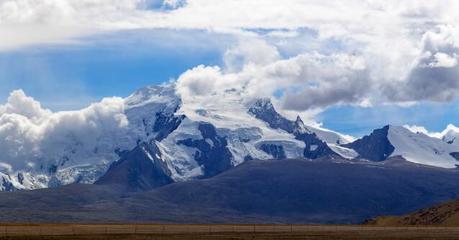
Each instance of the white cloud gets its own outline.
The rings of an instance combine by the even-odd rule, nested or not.
[[[428,100],[441,102],[454,100],[458,95],[459,89],[459,67],[456,63],[459,52],[459,37],[457,26],[442,25],[424,33],[420,42],[420,48],[418,56],[412,61],[412,65],[408,70],[406,76],[399,81],[395,81],[387,85],[384,90],[390,100],[403,102]]]
[[[80,1],[66,0],[50,0],[46,1],[36,0],[2,0],[0,3],[0,34],[2,37],[0,44],[0,50],[6,50],[29,45],[45,43],[66,43],[73,42],[75,38],[99,32],[103,30],[113,29],[117,26],[121,26],[127,17],[131,16],[136,12],[142,1],[138,0],[122,0],[118,1],[102,0],[84,0]],[[116,25],[108,28],[108,25]]]
[[[53,164],[58,164],[61,159],[65,154],[72,150],[67,148],[77,145],[82,145],[86,152],[90,152],[99,145],[97,143],[102,138],[116,134],[121,134],[128,124],[127,118],[124,114],[124,101],[120,98],[105,98],[101,102],[92,104],[88,107],[78,111],[55,112],[55,113],[41,107],[40,103],[25,95],[22,90],[13,91],[5,105],[0,105],[0,151],[2,155],[0,158],[0,162],[11,165],[11,169],[15,170],[27,168],[28,162],[37,159],[41,159],[41,163],[48,167]],[[89,155],[81,155],[86,158],[79,159],[81,164],[84,164],[91,160]],[[74,154],[87,154],[85,153],[71,153]]]
[[[239,85],[247,96],[268,96],[279,90],[284,91],[282,102],[283,110],[310,110],[314,108],[324,108],[338,104],[355,104],[363,106],[373,106],[379,104],[397,104],[401,106],[408,106],[420,101],[450,101],[456,97],[459,88],[457,63],[459,40],[456,24],[459,19],[459,14],[453,10],[458,3],[453,1],[431,1],[427,2],[411,1],[347,1],[345,5],[337,1],[312,1],[290,1],[286,4],[265,1],[257,4],[250,1],[222,1],[218,6],[206,1],[189,1],[188,5],[167,16],[167,24],[188,28],[210,28],[218,30],[236,28],[246,29],[255,28],[265,29],[268,33],[261,33],[256,40],[242,42],[237,47],[228,49],[225,56],[226,69],[220,70],[219,85]],[[281,47],[290,43],[311,45],[307,52],[296,52],[293,57],[281,59],[281,54],[272,46]],[[298,42],[298,28],[306,28],[318,34],[313,41]],[[233,9],[239,15],[222,14],[227,9]],[[257,8],[256,12],[248,13],[250,8]],[[279,32],[296,33],[282,36]],[[185,16],[189,21],[184,22],[180,20]],[[212,15],[212,21],[206,18]]]
[[[332,37],[357,40],[366,43],[374,42],[378,39],[385,40],[401,40],[412,32],[420,31],[428,25],[442,23],[453,23],[458,20],[457,2],[452,0],[414,1],[398,1],[348,0],[345,4],[337,0],[326,1],[310,0],[290,0],[282,2],[275,0],[258,1],[254,0],[223,0],[219,1],[209,0],[169,0],[163,1],[163,5],[170,6],[174,11],[157,11],[144,7],[152,0],[83,0],[79,1],[67,0],[1,0],[0,5],[0,29],[19,26],[39,26],[43,29],[60,29],[64,33],[51,34],[51,40],[56,41],[59,37],[66,39],[87,32],[139,28],[182,28],[223,30],[224,29],[252,29],[256,28],[273,29],[288,29],[292,30],[304,27],[317,30],[321,38],[327,38]],[[272,32],[278,35],[279,31]]]
[[[264,65],[269,64],[275,61],[280,59],[280,55],[277,48],[258,38],[250,37],[240,37],[237,46],[227,49],[224,55],[224,59],[226,70],[231,71],[239,71],[246,65]]]
[[[280,103],[284,110],[295,110],[300,111],[317,108],[321,108],[340,103],[368,102],[363,93],[368,90],[369,81],[364,60],[360,57],[356,56],[341,54],[327,56],[317,53],[305,54],[287,59],[272,60],[269,64],[254,64],[249,59],[240,71],[225,72],[219,67],[211,67],[199,66],[188,71],[181,75],[177,81],[177,88],[179,93],[184,99],[219,95],[223,97],[227,91],[237,91],[247,101],[259,97],[269,97],[279,89],[283,89],[285,93]]]
[[[340,104],[357,104],[367,106],[390,103],[405,104],[426,100],[431,101],[449,101],[455,98],[459,89],[458,73],[459,37],[457,24],[459,20],[459,1],[449,0],[418,1],[414,0],[398,1],[351,0],[347,1],[291,0],[281,2],[277,0],[223,0],[153,1],[161,4],[160,10],[145,7],[153,0],[84,0],[80,1],[64,0],[2,0],[0,4],[0,35],[7,37],[0,42],[0,49],[10,49],[36,43],[49,43],[71,41],[80,36],[106,31],[143,28],[201,29],[232,34],[238,36],[240,44],[227,50],[224,57],[225,66],[215,67],[198,66],[184,73],[178,81],[183,94],[205,95],[211,93],[216,94],[223,89],[237,88],[247,96],[269,96],[278,91],[284,91],[281,103],[285,110],[308,110]],[[300,45],[297,51],[285,58],[279,48],[293,44]],[[303,29],[308,31],[308,37],[301,41]]]
[[[32,120],[33,122],[38,123],[42,119],[52,113],[48,110],[42,108],[40,103],[36,101],[32,98],[25,95],[25,93],[21,90],[16,90],[11,93],[8,99],[8,103],[0,107],[0,115],[7,114],[17,114],[25,117]]]
[[[429,63],[428,67],[439,67],[448,68],[455,67],[457,64],[457,58],[456,54],[453,54],[453,56],[451,56],[445,53],[439,52],[438,52],[433,55],[434,62]]]
[[[324,108],[332,105],[346,103],[356,103],[364,101],[367,96],[371,83],[364,61],[361,57],[341,54],[328,56],[316,54],[314,55],[302,55],[300,61],[303,71],[296,82],[297,87],[293,90],[287,91],[283,104],[284,108],[301,111],[302,110],[313,108]]]
[[[180,76],[177,86],[179,93],[183,96],[196,97],[213,94],[215,91],[216,85],[223,83],[228,83],[223,79],[223,75],[220,68],[216,66],[212,67],[208,67],[201,65],[187,71]]]

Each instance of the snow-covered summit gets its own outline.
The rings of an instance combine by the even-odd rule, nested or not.
[[[176,93],[175,84],[170,83],[168,84],[156,85],[152,86],[148,86],[140,89],[136,91],[125,99],[125,104],[128,109],[135,108],[143,106],[150,104],[156,105],[160,104],[164,104],[164,106],[175,107],[180,104],[181,100]]]
[[[441,132],[441,139],[445,142],[449,144],[453,144],[459,146],[459,128],[452,124],[449,124],[445,130]]]
[[[358,152],[360,157],[374,161],[383,161],[390,157],[399,156],[410,162],[427,165],[445,168],[457,168],[458,161],[455,156],[459,151],[459,147],[453,144],[449,144],[441,139],[429,136],[421,132],[414,132],[402,126],[397,126],[389,125],[379,129],[375,129],[371,134],[345,146],[353,149]]]
[[[395,149],[391,156],[401,156],[408,161],[421,164],[447,168],[455,168],[459,162],[453,157],[454,153],[459,151],[458,147],[447,143],[439,139],[431,137],[423,133],[414,133],[403,127],[398,127],[390,126],[389,131],[388,138]]]

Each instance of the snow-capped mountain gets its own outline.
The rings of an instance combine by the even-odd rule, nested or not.
[[[410,162],[427,165],[445,168],[456,168],[458,163],[458,146],[438,138],[432,137],[420,132],[413,132],[404,127],[394,126],[389,125],[379,129],[374,130],[371,134],[344,146],[354,149],[359,155],[359,157],[373,161],[383,161],[390,157],[399,156]]]
[[[73,183],[93,183],[106,173],[112,163],[142,143],[155,144],[163,161],[169,170],[171,177],[175,181],[183,181],[191,178],[212,176],[250,159],[295,158],[304,156],[305,141],[300,139],[289,131],[271,126],[265,121],[256,117],[250,110],[259,107],[260,114],[277,116],[278,120],[297,127],[303,133],[311,134],[315,131],[321,134],[326,133],[327,139],[334,142],[346,140],[338,134],[317,129],[309,130],[299,118],[295,123],[284,118],[275,111],[270,101],[266,100],[266,108],[256,105],[262,101],[247,102],[236,92],[229,91],[223,100],[205,103],[189,101],[185,102],[176,92],[174,84],[145,87],[122,100],[121,107],[118,99],[109,110],[114,111],[122,110],[123,116],[114,115],[121,123],[124,116],[127,123],[124,127],[107,127],[93,116],[80,116],[90,124],[90,132],[80,132],[72,129],[74,123],[65,123],[67,127],[54,137],[44,140],[35,153],[19,155],[12,153],[10,158],[0,159],[1,190],[32,189],[57,186]],[[95,103],[91,108],[83,110],[100,117],[108,111]],[[37,102],[25,96],[19,96],[36,105],[38,110],[50,114],[41,108]],[[75,116],[80,117],[77,112],[65,112],[63,119],[70,119]],[[58,122],[52,115],[40,121]],[[314,149],[322,142],[318,141],[309,148]],[[110,106],[112,103],[103,103]],[[20,162],[26,162],[21,166]]]
[[[440,133],[440,136],[443,141],[449,144],[458,145],[459,147],[459,128],[451,124],[449,124],[445,130]]]
[[[116,110],[122,109],[122,114],[115,117],[121,122],[127,122],[121,127],[99,130],[94,137],[88,138],[91,134],[72,131],[64,132],[57,138],[51,138],[38,153],[28,157],[25,166],[12,166],[11,161],[0,160],[0,190],[9,191],[20,189],[32,189],[58,186],[73,183],[121,184],[119,178],[130,182],[124,185],[131,190],[146,189],[176,181],[185,181],[190,179],[211,177],[252,159],[277,159],[300,158],[314,159],[328,157],[351,160],[383,161],[391,157],[400,156],[411,162],[447,168],[454,168],[459,157],[459,145],[454,140],[457,132],[451,131],[442,138],[433,138],[421,133],[414,133],[403,127],[388,126],[376,130],[370,135],[354,141],[350,137],[328,130],[304,124],[300,117],[291,120],[281,115],[275,108],[270,99],[244,99],[238,91],[232,90],[225,91],[223,96],[212,96],[202,99],[198,97],[184,98],[176,91],[175,83],[146,87],[121,100],[121,105]],[[89,109],[97,115],[104,115],[96,111],[97,105]]]

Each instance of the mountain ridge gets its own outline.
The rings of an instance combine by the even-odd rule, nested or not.
[[[159,156],[168,178],[174,183],[199,178],[211,177],[253,159],[291,159],[300,158],[315,159],[323,157],[340,157],[349,161],[359,160],[366,161],[385,161],[391,157],[400,156],[407,161],[439,167],[455,168],[457,161],[455,157],[459,151],[459,145],[455,145],[454,130],[452,126],[442,139],[434,138],[422,133],[414,133],[403,127],[388,125],[380,129],[376,129],[372,134],[353,141],[339,133],[306,125],[300,117],[290,120],[279,113],[269,98],[264,98],[247,101],[233,91],[228,91],[224,99],[213,102],[194,102],[182,99],[172,83],[167,85],[151,86],[138,90],[124,100],[125,112],[129,125],[119,133],[112,133],[94,140],[96,146],[83,146],[79,138],[60,149],[56,149],[53,157],[49,159],[41,157],[35,160],[43,163],[32,168],[22,169],[6,169],[1,172],[0,190],[7,191],[52,187],[74,183],[94,183],[106,175],[111,174],[110,168],[122,161],[123,157],[144,144],[150,145],[154,149],[153,156]],[[85,155],[92,161],[79,161]]]

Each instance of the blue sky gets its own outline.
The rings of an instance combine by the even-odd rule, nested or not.
[[[57,45],[34,46],[14,51],[0,53],[0,77],[3,86],[0,91],[0,97],[3,103],[13,89],[21,89],[41,102],[44,106],[54,110],[63,110],[78,109],[104,97],[111,96],[127,96],[137,89],[152,84],[159,84],[176,78],[185,71],[199,64],[212,65],[221,65],[221,57],[223,50],[222,42],[219,37],[200,31],[180,32],[161,30],[153,31],[130,31],[107,34],[81,39],[79,44],[69,45]]]
[[[333,107],[323,112],[317,117],[318,121],[323,122],[324,126],[333,129],[356,136],[362,136],[367,134],[376,128],[388,124],[400,126],[405,125],[410,125],[423,126],[430,131],[435,132],[441,132],[449,124],[458,124],[459,114],[459,103],[456,101],[448,104],[425,103],[419,104],[415,106],[407,107],[387,106],[374,108],[365,108],[353,106],[345,106]]]
[[[434,1],[403,3],[394,0],[378,3],[361,0],[351,0],[345,5],[336,0],[318,1],[291,0],[286,4],[275,0],[257,1],[247,0],[242,4],[229,0],[215,1],[189,0],[146,0],[94,1],[91,5],[67,0],[51,0],[46,2],[9,0],[8,4],[0,2],[0,35],[5,37],[0,42],[0,101],[4,103],[12,90],[21,89],[54,111],[79,109],[106,96],[127,96],[138,88],[177,79],[182,73],[199,65],[220,67],[217,77],[221,81],[230,77],[236,85],[246,84],[254,89],[246,89],[250,94],[273,95],[279,99],[279,107],[286,111],[293,111],[321,123],[326,128],[353,135],[360,136],[386,124],[424,126],[431,131],[442,131],[448,123],[458,124],[459,66],[459,37],[457,1]],[[206,86],[201,80],[191,79],[188,86]],[[203,68],[202,77],[216,72]],[[212,88],[215,79],[211,77],[206,87]]]

